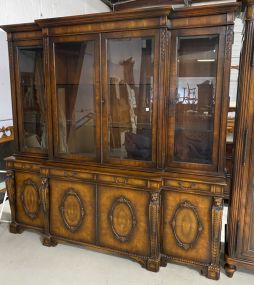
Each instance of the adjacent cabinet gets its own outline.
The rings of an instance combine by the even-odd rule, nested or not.
[[[81,16],[37,20],[31,24],[12,25],[2,27],[8,34],[16,150],[14,156],[7,159],[7,185],[12,213],[11,233],[18,233],[27,228],[42,232],[44,245],[53,246],[62,241],[68,241],[94,249],[127,257],[136,261],[149,270],[157,271],[171,261],[196,266],[208,278],[219,279],[220,238],[224,191],[226,185],[225,166],[225,143],[231,51],[234,18],[240,6],[236,3],[204,6],[175,8],[169,6]]]
[[[253,57],[254,17],[254,0],[246,1],[246,17],[243,47],[241,55],[240,72],[239,81],[237,123],[235,138],[235,144],[234,165],[232,191],[232,196],[230,205],[226,240],[225,269],[228,276],[232,277],[238,266],[254,270],[254,218],[253,214],[254,210],[254,155],[253,151],[254,135],[253,125],[254,121],[254,61]]]

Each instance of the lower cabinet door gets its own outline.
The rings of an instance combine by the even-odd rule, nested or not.
[[[94,184],[82,183],[52,179],[50,182],[50,233],[55,236],[66,239],[86,243],[95,243],[95,228],[96,230],[95,216],[96,202],[95,204],[96,191]]]
[[[149,193],[143,191],[110,186],[99,186],[98,209],[98,226],[99,244],[104,247],[141,256],[149,256],[150,254],[149,216]]]
[[[43,214],[41,210],[40,188],[41,182],[40,174],[17,172],[15,173],[16,197],[16,220],[17,222],[25,225],[34,227],[42,229],[44,224],[43,218]]]
[[[162,253],[174,260],[195,262],[193,263],[209,264],[211,260],[212,238],[212,197],[202,196],[180,192],[170,191],[163,191],[163,222],[162,245]]]

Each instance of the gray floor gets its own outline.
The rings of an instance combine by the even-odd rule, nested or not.
[[[39,235],[35,233],[26,231],[19,235],[14,235],[9,233],[7,224],[0,224],[0,285],[43,285],[63,285],[67,284],[76,285],[146,285],[186,284],[190,285],[209,284],[231,284],[254,285],[254,273],[240,271],[236,272],[233,279],[229,279],[224,273],[222,268],[221,279],[217,282],[209,280],[202,276],[194,269],[188,268],[184,266],[170,264],[165,268],[161,268],[159,273],[155,273],[149,272],[143,269],[136,263],[120,258],[99,253],[69,245],[59,245],[54,248],[49,248],[41,246]],[[3,218],[10,219],[10,211],[8,205],[5,210]]]

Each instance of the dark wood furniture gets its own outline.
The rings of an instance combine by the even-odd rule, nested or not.
[[[225,166],[225,149],[229,78],[234,18],[240,6],[236,3],[175,9],[167,7],[61,18],[37,20],[34,24],[11,25],[2,27],[8,34],[11,73],[13,108],[17,151],[15,155],[7,159],[7,185],[12,213],[11,233],[17,233],[26,228],[38,230],[43,233],[43,245],[52,246],[61,241],[68,241],[94,249],[127,257],[136,261],[149,270],[156,271],[169,262],[177,262],[198,267],[207,278],[218,279],[221,270],[219,266],[221,222],[223,207],[223,195],[226,183]],[[203,83],[210,90],[207,98],[200,88]]]
[[[253,46],[254,28],[254,1],[245,1],[246,9],[246,14],[245,29],[242,53],[241,54],[239,85],[238,93],[236,125],[234,161],[232,195],[230,203],[227,229],[225,263],[225,270],[228,276],[232,277],[238,266],[246,268],[254,269],[254,228],[253,207],[254,203],[253,186],[253,145],[254,141],[253,122],[254,108],[253,110],[254,92]]]

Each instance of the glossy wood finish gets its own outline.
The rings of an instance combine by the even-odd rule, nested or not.
[[[253,208],[254,201],[253,197],[253,152],[252,147],[254,139],[253,124],[253,116],[254,112],[253,105],[249,103],[254,101],[253,93],[254,83],[253,62],[253,47],[254,25],[254,1],[245,1],[246,8],[245,21],[245,29],[243,45],[241,56],[239,87],[237,107],[238,109],[238,115],[236,119],[236,125],[234,162],[232,191],[232,195],[230,203],[227,231],[227,238],[225,260],[225,270],[228,276],[232,277],[238,266],[250,269],[254,269],[254,257],[253,253],[254,247],[254,231]]]
[[[15,195],[16,199],[16,221],[20,224],[28,225],[34,227],[42,229],[43,227],[43,214],[41,210],[41,206],[40,187],[41,182],[40,175],[36,174],[29,173],[15,172],[16,191]]]
[[[240,6],[235,3],[228,4],[174,9],[170,6],[101,14],[37,20],[35,25],[11,26],[3,27],[8,33],[11,62],[14,110],[16,123],[22,124],[22,111],[18,103],[19,91],[15,70],[17,62],[13,48],[22,44],[28,47],[34,42],[43,43],[45,82],[45,97],[47,105],[48,147],[47,153],[31,150],[24,152],[22,145],[24,134],[19,126],[16,131],[18,135],[17,154],[7,160],[8,173],[7,184],[12,212],[11,232],[17,233],[26,228],[38,229],[43,232],[43,245],[54,246],[61,241],[68,241],[83,246],[129,258],[136,261],[149,270],[156,272],[169,261],[192,265],[199,268],[206,277],[213,279],[219,279],[219,257],[222,207],[226,180],[224,169],[226,124],[230,59],[234,16]],[[211,158],[206,164],[196,161],[179,163],[173,160],[176,104],[177,61],[176,46],[178,38],[216,37],[218,51],[216,68],[210,64],[216,83],[216,94],[214,98],[214,126],[212,130],[213,148]],[[64,128],[58,123],[63,111],[68,119],[64,121],[76,127],[77,109],[74,103],[83,81],[81,76],[85,73],[94,75],[93,88],[94,111],[93,117],[96,127],[94,156],[80,151],[90,138],[86,128],[81,135],[81,140],[72,140],[79,151],[59,151],[60,142],[63,138],[59,131],[62,127],[67,135],[71,133],[66,124]],[[95,47],[90,54],[94,56],[94,64],[82,64],[84,49],[77,49],[77,44],[93,42]],[[65,88],[65,94],[72,94],[70,100],[65,97],[60,104],[59,88]],[[81,96],[85,107],[89,103],[88,96]],[[194,78],[197,71],[196,66],[190,65]],[[112,155],[112,148],[118,150],[117,155]],[[181,141],[183,149],[188,147]],[[208,110],[202,115],[207,116]],[[117,49],[114,45],[122,47]]]

